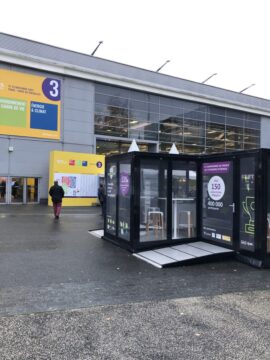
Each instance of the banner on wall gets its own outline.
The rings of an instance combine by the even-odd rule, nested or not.
[[[99,183],[104,181],[105,156],[101,155],[82,153],[59,151],[52,151],[50,155],[50,174],[49,189],[55,180],[62,186],[65,192],[65,196],[63,200],[63,206],[87,206],[97,204],[97,195]],[[51,200],[49,196],[48,202],[51,206]]]
[[[59,185],[63,187],[65,194],[66,198],[78,197],[82,198],[97,197],[98,181],[99,177],[96,175],[78,174],[56,173],[54,175],[54,180],[57,180]]]
[[[60,119],[61,97],[61,81],[58,79],[38,76],[0,69],[0,134],[54,139],[60,139]]]

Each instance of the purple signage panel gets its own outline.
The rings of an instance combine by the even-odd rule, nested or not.
[[[129,192],[130,184],[130,175],[124,172],[120,174],[120,181],[119,185],[120,189],[120,194],[124,196],[127,196]]]
[[[224,162],[219,162],[203,163],[203,168],[202,170],[204,175],[209,174],[224,174],[229,173],[230,169],[230,162],[228,161],[222,161]]]

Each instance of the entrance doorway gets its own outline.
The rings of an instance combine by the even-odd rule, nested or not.
[[[6,203],[6,188],[7,178],[5,177],[0,177],[0,203]]]
[[[11,203],[23,203],[24,184],[24,178],[20,177],[12,177],[11,180],[11,199],[10,197]]]
[[[17,176],[13,177],[0,177],[0,204],[18,204],[39,203],[39,178],[31,177],[21,177]]]
[[[202,235],[203,239],[207,239],[219,244],[223,244],[232,245],[233,243],[234,216],[235,208],[233,185],[234,171],[234,165],[233,161],[217,161],[213,162],[204,162],[202,166]]]

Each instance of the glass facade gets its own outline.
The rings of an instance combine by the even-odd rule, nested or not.
[[[202,153],[208,153],[225,152],[239,150],[246,150],[260,147],[260,116],[240,111],[208,105],[141,92],[134,90],[100,84],[96,84],[95,101],[95,135],[123,138],[124,143],[128,139],[133,139],[159,142],[159,152],[168,152],[174,142],[180,152],[197,154]],[[147,151],[147,146],[142,151]],[[100,149],[104,148],[102,143]]]
[[[96,154],[101,155],[108,155],[119,154],[128,152],[131,143],[130,142],[126,142],[115,140],[114,140],[97,139],[96,144]],[[140,151],[145,152],[151,151],[151,145],[142,143],[138,143],[138,148],[139,146]]]
[[[6,190],[7,178],[5,177],[0,177],[0,203],[6,203]]]
[[[267,187],[267,252],[270,253],[270,180],[270,157],[269,155],[267,162],[267,180],[268,178]]]

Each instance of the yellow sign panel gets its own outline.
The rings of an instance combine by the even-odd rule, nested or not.
[[[54,151],[50,153],[50,172],[49,189],[55,180],[62,186],[65,192],[65,196],[63,200],[63,206],[86,206],[95,205],[97,202],[97,193],[100,176],[104,177],[105,159],[104,155],[89,154],[72,152]],[[50,196],[47,204],[52,205]]]
[[[60,134],[61,86],[61,82],[59,79],[36,76],[28,74],[0,69],[0,134],[33,137],[52,139],[60,139]]]

